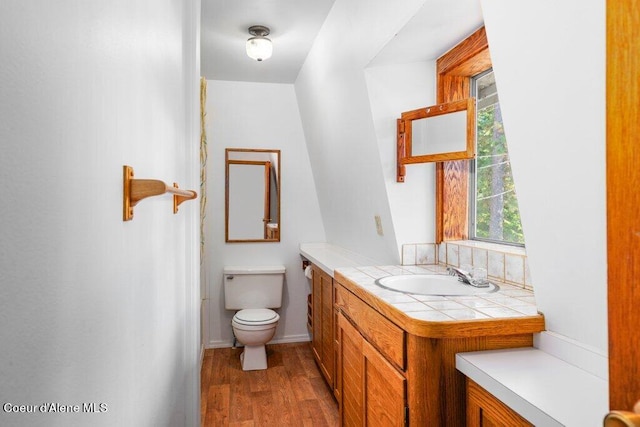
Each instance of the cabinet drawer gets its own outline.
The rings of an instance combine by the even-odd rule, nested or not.
[[[389,361],[402,370],[405,370],[405,335],[404,331],[368,305],[354,294],[338,284],[335,297],[336,305],[356,326],[362,335],[382,353]]]

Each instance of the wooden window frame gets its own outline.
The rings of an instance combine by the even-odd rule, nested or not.
[[[436,243],[452,240],[464,240],[468,238],[469,180],[469,160],[456,160],[436,163]],[[437,79],[437,104],[469,98],[470,93],[471,78],[476,75],[492,67],[485,27],[483,26],[442,56],[436,61]]]

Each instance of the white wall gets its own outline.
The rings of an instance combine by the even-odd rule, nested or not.
[[[208,85],[207,114],[208,118],[207,126],[209,150],[208,167],[207,249],[205,266],[208,288],[205,304],[208,318],[208,347],[226,347],[232,343],[231,322],[234,313],[224,309],[223,274],[224,265],[285,265],[286,273],[283,307],[279,311],[281,318],[274,342],[304,341],[309,339],[306,325],[307,295],[310,291],[310,282],[304,277],[298,245],[303,242],[325,241],[325,235],[293,85],[237,82],[209,80]],[[224,148],[281,149],[281,241],[277,243],[225,243],[224,226],[225,187],[224,164]]]
[[[383,263],[399,262],[400,254],[394,228],[385,178],[382,168],[383,160],[377,146],[378,140],[364,70],[369,62],[418,10],[424,1],[406,0],[400,8],[396,3],[382,0],[355,0],[351,1],[336,1],[316,40],[295,84],[299,107],[308,147],[328,241]],[[377,235],[374,215],[380,215],[385,236]]]
[[[371,67],[366,69],[365,74],[381,162],[398,249],[401,254],[402,244],[413,243],[435,242],[435,163],[406,165],[406,181],[398,184],[396,175],[397,163],[396,119],[400,117],[400,112],[413,110],[436,103],[435,88],[436,84],[435,61]]]
[[[198,375],[197,276],[197,201],[182,204],[179,215],[173,215],[169,196],[140,202],[132,222],[122,222],[122,165],[133,165],[136,176],[178,181],[183,188],[197,188],[197,60],[200,1],[117,0],[104,2],[6,0],[0,3],[0,135],[3,151],[0,157],[2,238],[0,242],[0,346],[0,401],[20,405],[106,403],[109,412],[97,414],[7,414],[0,407],[0,425],[61,426],[174,426],[198,424]]]
[[[603,0],[588,2],[577,0],[558,2],[547,0],[532,2],[515,2],[504,0],[482,0],[485,22],[498,86],[527,247],[527,253],[538,306],[545,316],[547,329],[607,354],[607,294],[605,168],[605,4]]]

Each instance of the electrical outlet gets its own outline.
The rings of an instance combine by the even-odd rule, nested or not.
[[[378,215],[376,215],[374,216],[375,220],[377,233],[378,235],[383,236],[383,230],[381,221],[381,217]]]

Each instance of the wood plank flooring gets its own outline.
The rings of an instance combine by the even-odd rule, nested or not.
[[[268,369],[257,371],[242,371],[239,358],[242,348],[206,349],[201,374],[201,427],[220,426],[241,427],[290,426],[304,426],[317,427],[338,425],[338,407],[330,389],[322,377],[312,355],[310,342],[267,345]]]

